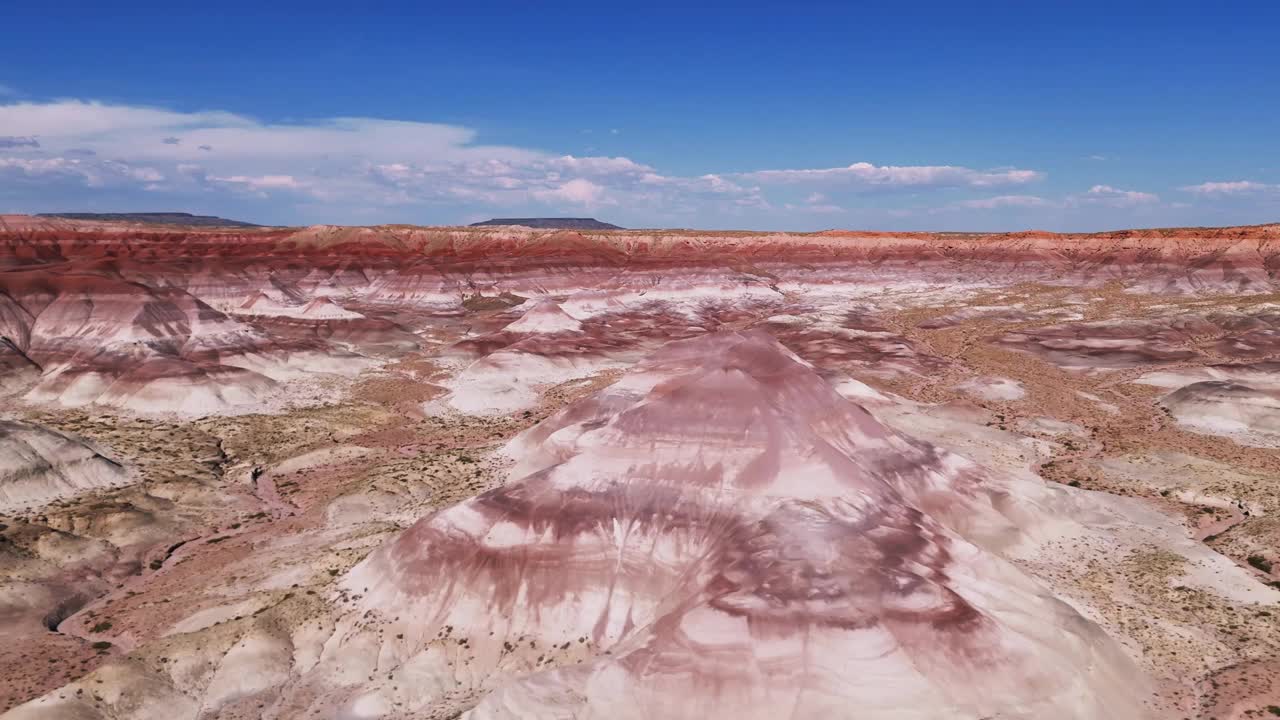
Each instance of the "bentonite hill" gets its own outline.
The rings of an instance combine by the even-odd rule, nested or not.
[[[1280,708],[1280,224],[1079,234],[775,233],[464,227],[206,227],[11,215],[0,218],[0,707],[13,720],[280,718],[827,718],[904,719],[1259,718]]]

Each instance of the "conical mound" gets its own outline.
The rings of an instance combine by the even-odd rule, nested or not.
[[[381,643],[380,659],[414,670],[414,690],[393,679],[356,701],[422,708],[449,696],[460,681],[483,696],[472,717],[675,718],[1047,718],[1136,717],[1136,674],[1105,635],[1008,563],[968,542],[949,525],[978,528],[1008,524],[986,501],[974,466],[885,428],[870,413],[838,396],[809,366],[764,333],[726,332],[670,344],[614,386],[544,421],[512,444],[519,480],[425,518],[365,560],[342,583],[356,604],[344,643]]]
[[[577,332],[581,331],[581,323],[564,311],[562,307],[553,300],[547,299],[538,302],[522,316],[502,329],[506,332],[532,334],[548,333]]]

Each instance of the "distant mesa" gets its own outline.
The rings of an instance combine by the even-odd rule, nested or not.
[[[76,220],[133,222],[168,225],[224,227],[263,227],[256,224],[206,215],[197,215],[181,212],[145,212],[143,213],[39,213],[38,217],[51,217]]]
[[[620,230],[625,228],[613,224],[602,222],[593,218],[495,218],[489,220],[473,223],[471,227],[484,226],[523,226],[540,229],[602,230]]]

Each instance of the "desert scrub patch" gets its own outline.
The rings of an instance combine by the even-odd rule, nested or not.
[[[1172,578],[1181,573],[1187,561],[1184,557],[1167,550],[1136,550],[1125,562],[1131,569],[1162,578]]]
[[[1265,573],[1270,573],[1273,567],[1272,563],[1264,557],[1258,554],[1255,554],[1248,556],[1247,561],[1249,565]]]

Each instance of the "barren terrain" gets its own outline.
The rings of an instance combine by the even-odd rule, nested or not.
[[[537,230],[517,227],[220,229],[0,215],[0,710],[6,718],[828,718],[1054,718],[1266,718],[1280,709],[1280,225],[1127,231],[1090,235],[831,232],[811,234]]]

